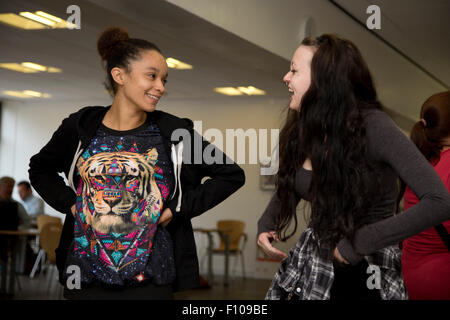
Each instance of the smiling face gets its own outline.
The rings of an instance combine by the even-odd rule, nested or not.
[[[122,68],[113,68],[111,72],[115,80],[119,85],[119,92],[140,111],[150,112],[154,111],[159,100],[165,92],[165,84],[167,80],[168,72],[167,64],[163,56],[158,52],[154,50],[145,50],[140,53],[140,57],[136,60],[129,61],[128,71]]]
[[[290,69],[283,78],[283,80],[287,85],[291,94],[289,107],[295,110],[299,110],[302,97],[309,88],[311,83],[311,63],[315,50],[313,47],[301,45],[295,52],[292,59]]]

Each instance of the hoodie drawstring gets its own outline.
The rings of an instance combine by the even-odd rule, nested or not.
[[[177,177],[179,188],[179,192],[178,201],[176,209],[177,212],[179,212],[181,208],[182,193],[181,180],[182,157],[183,153],[183,149],[184,147],[183,142],[182,140],[179,144],[177,158],[178,162],[177,163]]]
[[[78,145],[77,150],[74,157],[70,168],[68,180],[69,185],[76,193],[76,188],[75,188],[73,180],[73,176],[75,168],[76,163],[79,157],[83,151],[83,149],[81,149],[81,140],[80,140]]]

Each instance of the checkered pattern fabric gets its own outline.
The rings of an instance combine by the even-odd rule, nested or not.
[[[307,228],[301,235],[297,243],[290,251],[288,257],[283,260],[274,278],[265,298],[267,300],[290,300],[294,294],[301,300],[330,300],[330,291],[334,277],[334,271],[331,250],[323,247],[319,248],[311,228]],[[377,270],[380,270],[381,280],[380,296],[384,300],[407,300],[408,298],[401,273],[401,252],[398,246],[391,246],[380,250],[369,256],[364,256],[370,266]]]

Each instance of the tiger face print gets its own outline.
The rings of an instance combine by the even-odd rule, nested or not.
[[[158,155],[156,147],[143,154],[127,152],[98,153],[86,159],[79,158],[77,164],[82,180],[83,178],[82,203],[83,213],[86,218],[86,223],[92,226],[94,230],[106,234],[113,233],[128,234],[148,223],[155,223],[159,217],[162,204],[161,194],[155,181],[154,168]]]

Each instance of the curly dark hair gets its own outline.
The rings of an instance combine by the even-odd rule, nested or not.
[[[302,98],[299,109],[289,111],[286,123],[280,133],[280,164],[277,183],[277,194],[281,201],[276,223],[277,235],[284,241],[294,234],[297,227],[295,185],[295,172],[308,157],[312,162],[312,183],[309,191],[311,198],[311,219],[310,224],[321,245],[335,246],[344,236],[352,240],[355,232],[362,224],[361,216],[372,206],[374,199],[367,196],[369,191],[368,180],[363,177],[369,172],[374,172],[374,167],[366,156],[367,150],[366,128],[363,117],[363,110],[383,108],[378,100],[370,72],[358,49],[352,42],[330,34],[325,34],[316,38],[305,38],[300,45],[315,47],[315,52],[311,64],[311,85]],[[286,234],[293,220],[293,232]]]

